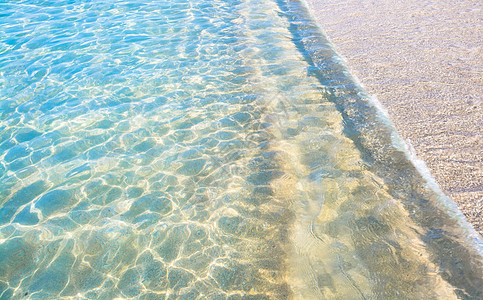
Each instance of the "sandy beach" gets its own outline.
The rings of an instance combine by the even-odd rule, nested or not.
[[[483,49],[480,43],[483,39],[482,2],[474,0],[452,1],[447,0],[437,1],[431,0],[409,1],[385,0],[306,0],[312,14],[339,53],[347,60],[347,65],[360,80],[370,94],[375,95],[387,110],[399,133],[414,148],[418,158],[424,160],[444,192],[455,201],[460,209],[477,231],[483,235],[483,105],[480,98],[483,93]]]

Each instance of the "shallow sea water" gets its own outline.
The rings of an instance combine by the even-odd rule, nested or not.
[[[392,126],[351,77],[300,1],[282,0],[62,1],[8,1],[0,3],[0,299],[458,299],[479,299],[483,297],[481,245],[461,218],[415,168]]]

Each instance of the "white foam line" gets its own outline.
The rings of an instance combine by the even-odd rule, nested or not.
[[[392,143],[395,148],[405,153],[406,157],[413,165],[426,182],[427,187],[433,191],[438,197],[438,202],[449,216],[455,219],[468,236],[464,237],[472,247],[473,246],[482,258],[483,256],[483,238],[467,220],[457,206],[455,202],[446,195],[444,193],[424,161],[417,157],[415,151],[410,142],[410,140],[406,141],[400,136],[394,124],[390,118],[386,109],[378,100],[376,95],[372,95],[368,94],[363,83],[357,76],[348,66],[347,62],[348,60],[337,51],[335,46],[324,32],[322,28],[312,15],[311,9],[305,0],[299,0],[309,13],[309,17],[319,30],[319,33],[328,41],[328,45],[333,51],[342,67],[346,70],[349,77],[359,87],[364,94],[360,96],[375,108],[379,118],[392,132]]]

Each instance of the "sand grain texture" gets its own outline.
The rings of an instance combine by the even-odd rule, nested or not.
[[[414,147],[417,156],[424,160],[443,190],[457,203],[459,208],[479,233],[483,235],[483,109],[481,99],[483,88],[483,26],[482,17],[483,2],[474,0],[451,1],[447,0],[435,1],[428,0],[412,1],[384,0],[306,0],[313,15],[340,54],[346,58],[349,67],[360,79],[369,93],[376,96],[386,109],[402,137]]]

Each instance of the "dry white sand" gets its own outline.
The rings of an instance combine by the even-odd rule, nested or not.
[[[341,55],[347,59],[348,66],[360,79],[370,94],[376,95],[387,110],[402,137],[414,147],[418,158],[424,160],[441,187],[458,205],[471,224],[483,235],[483,104],[481,100],[483,89],[483,1],[479,0],[328,0],[306,0],[312,14]]]

